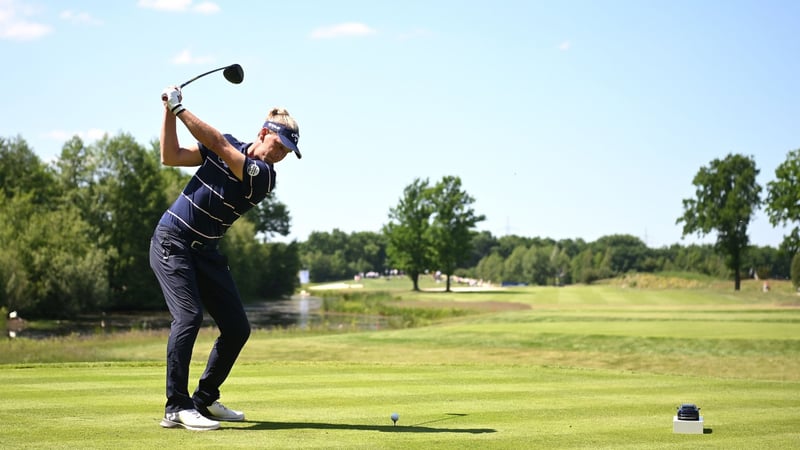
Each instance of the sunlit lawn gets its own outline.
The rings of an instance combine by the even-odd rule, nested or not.
[[[155,332],[44,341],[5,341],[0,343],[1,448],[213,448],[765,448],[798,448],[800,415],[800,307],[788,283],[773,283],[773,290],[765,294],[751,283],[734,293],[731,285],[684,288],[634,287],[617,283],[557,288],[530,287],[493,291],[445,293],[432,291],[442,286],[426,281],[423,293],[410,293],[408,280],[364,280],[347,290],[380,288],[392,291],[393,303],[423,307],[475,306],[475,313],[421,328],[371,331],[255,331],[223,391],[223,402],[246,411],[250,420],[208,434],[158,428],[163,406],[165,332]],[[672,416],[680,402],[697,403],[705,420],[706,435],[681,435],[672,433]],[[198,342],[192,376],[196,379],[215,334],[206,328]],[[388,417],[393,411],[401,415],[396,428]],[[641,285],[664,281],[640,279]]]

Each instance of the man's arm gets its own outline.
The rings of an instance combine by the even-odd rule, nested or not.
[[[178,116],[190,132],[197,140],[223,159],[233,173],[239,180],[243,180],[243,173],[246,156],[227,141],[223,135],[217,130],[200,119],[188,110],[184,109]]]
[[[162,164],[169,166],[199,166],[202,162],[202,156],[197,146],[186,148],[181,147],[177,138],[176,123],[176,117],[166,107],[165,109],[160,138],[160,153]]]
[[[230,144],[220,132],[194,115],[181,104],[182,98],[180,90],[176,87],[166,88],[162,93],[162,100],[165,106],[165,114],[161,136],[161,154],[162,160],[166,165],[181,166],[199,165],[203,161],[198,147],[186,148],[180,147],[177,137],[175,116],[179,117],[194,138],[223,159],[233,173],[239,180],[243,180],[243,172],[246,156]]]

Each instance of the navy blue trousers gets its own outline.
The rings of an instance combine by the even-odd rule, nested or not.
[[[153,234],[150,247],[150,265],[160,284],[172,319],[166,358],[166,413],[187,409],[204,408],[220,397],[219,389],[228,376],[240,352],[250,335],[250,326],[237,289],[231,276],[225,257],[215,248],[195,248],[175,231],[159,225]],[[195,342],[202,323],[204,307],[215,322],[220,332],[209,355],[205,371],[200,377],[197,389],[191,397],[188,390],[190,365]]]

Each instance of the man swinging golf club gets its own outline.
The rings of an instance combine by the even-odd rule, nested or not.
[[[274,188],[276,175],[274,165],[292,152],[301,157],[298,147],[299,131],[296,122],[284,108],[272,108],[252,143],[241,142],[229,134],[222,134],[183,106],[181,89],[173,86],[164,90],[161,96],[165,109],[160,136],[160,151],[163,164],[170,166],[200,166],[183,191],[163,215],[155,229],[150,245],[150,265],[159,282],[173,320],[167,346],[167,363],[165,415],[160,424],[165,428],[182,427],[193,430],[211,430],[219,428],[219,421],[243,421],[244,413],[227,408],[219,402],[220,390],[250,334],[250,326],[224,256],[218,250],[218,243],[235,220],[263,199]],[[189,371],[193,347],[202,322],[204,308],[214,320],[220,331],[196,389],[191,397],[188,389]],[[176,118],[180,120],[198,142],[191,146],[181,146],[177,139]]]

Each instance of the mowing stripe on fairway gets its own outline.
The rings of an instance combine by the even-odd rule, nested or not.
[[[161,429],[157,424],[163,407],[163,367],[124,364],[51,366],[46,365],[24,368],[0,367],[0,419],[4,425],[0,440],[4,448],[209,448],[222,445],[227,448],[521,448],[659,448],[686,445],[725,448],[762,448],[765,442],[785,447],[800,437],[796,424],[800,418],[798,384],[629,373],[616,371],[474,364],[454,365],[439,364],[261,363],[237,365],[222,395],[227,404],[247,411],[247,422],[223,424],[221,431],[205,433]],[[671,420],[678,403],[695,402],[700,406],[710,435],[696,436],[673,435]],[[389,415],[399,412],[398,426],[393,426]],[[202,367],[193,365],[197,374]]]

